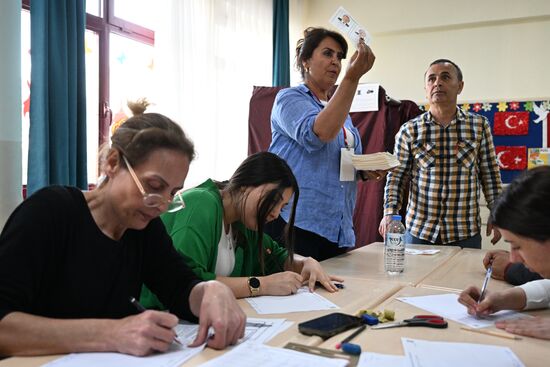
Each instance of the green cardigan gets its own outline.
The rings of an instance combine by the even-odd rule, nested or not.
[[[172,238],[174,247],[184,257],[187,264],[202,280],[212,280],[216,278],[215,270],[219,243],[222,233],[223,205],[219,190],[213,181],[209,179],[200,185],[183,193],[185,208],[174,213],[165,213],[161,217],[167,231]],[[263,275],[258,255],[257,232],[246,228],[241,222],[233,223],[234,232],[239,231],[245,239],[237,243],[235,254],[235,265],[231,277],[257,276]],[[272,274],[283,270],[285,261],[288,256],[287,250],[264,233],[262,242],[265,274]],[[142,290],[141,301],[146,308],[153,308],[164,309],[154,294],[144,286]]]

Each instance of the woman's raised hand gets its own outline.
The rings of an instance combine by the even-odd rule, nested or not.
[[[358,45],[357,49],[350,59],[344,78],[349,78],[354,80],[358,80],[366,73],[371,69],[375,61],[375,56],[370,47],[366,45],[363,41],[360,41]]]

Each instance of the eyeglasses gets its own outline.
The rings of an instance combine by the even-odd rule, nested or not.
[[[167,205],[167,212],[172,213],[185,208],[185,203],[182,196],[180,191],[175,194],[171,200],[166,200],[162,195],[154,193],[146,193],[141,183],[132,167],[129,163],[126,157],[122,155],[129,172],[137,186],[139,190],[143,196],[143,202],[145,206],[157,208],[163,205]]]

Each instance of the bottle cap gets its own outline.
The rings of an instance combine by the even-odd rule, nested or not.
[[[392,220],[402,221],[400,220],[402,219],[401,215],[392,215]]]
[[[360,355],[361,353],[361,349],[360,345],[355,344],[351,343],[343,343],[341,346],[342,351],[348,354],[355,355]]]

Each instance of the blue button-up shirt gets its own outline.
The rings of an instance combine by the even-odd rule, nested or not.
[[[324,106],[304,84],[296,87],[281,90],[275,100],[271,116],[272,141],[269,150],[286,160],[296,176],[300,190],[300,194],[295,221],[297,227],[317,234],[342,247],[353,247],[355,243],[355,236],[353,228],[353,213],[355,205],[357,187],[355,181],[340,181],[340,162],[341,148],[345,147],[344,136],[342,129],[335,139],[329,142],[322,142],[313,131],[315,119]],[[362,152],[360,135],[348,114],[344,127],[354,135],[354,150],[357,155]],[[281,216],[288,222],[291,204],[282,211]]]

